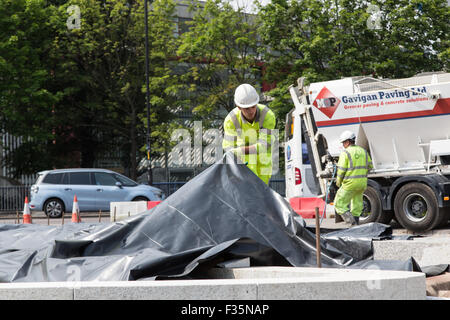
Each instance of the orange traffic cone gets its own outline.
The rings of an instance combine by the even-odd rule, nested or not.
[[[25,198],[25,201],[23,213],[23,224],[32,224],[32,222],[30,210],[28,199],[27,195]]]
[[[81,219],[79,215],[79,208],[77,200],[77,196],[75,195],[74,197],[72,213],[72,217],[71,222],[76,223],[82,222],[81,221]]]

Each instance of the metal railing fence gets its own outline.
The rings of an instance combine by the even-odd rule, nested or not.
[[[22,211],[24,207],[25,198],[27,195],[30,199],[30,185],[26,185],[24,186],[16,186],[0,187],[0,212],[11,212]],[[187,182],[157,182],[152,185],[164,191],[166,197],[170,196],[183,186]],[[276,179],[269,182],[270,187],[281,195],[285,197],[285,179]]]
[[[154,186],[164,191],[166,198],[175,192],[180,188],[187,182],[157,182],[153,183],[153,187]],[[275,179],[269,181],[269,186],[275,191],[284,197],[285,195],[285,180],[283,179]]]
[[[30,195],[30,186],[9,186],[7,187],[0,187],[0,212],[9,212],[22,211],[24,207],[25,197]]]

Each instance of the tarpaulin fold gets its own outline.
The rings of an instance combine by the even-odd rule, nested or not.
[[[70,223],[62,226],[24,225],[0,225],[0,282],[49,281],[78,281],[147,280],[190,277],[202,268],[226,265],[227,261],[248,261],[251,266],[281,266],[316,267],[315,233],[308,230],[303,219],[298,216],[283,197],[271,189],[243,164],[237,164],[228,153],[221,161],[213,165],[193,179],[153,209],[115,223]],[[370,224],[342,231],[331,232],[321,236],[321,261],[323,267],[342,268],[357,266],[364,267],[366,260],[377,264],[371,259],[371,239],[389,237],[389,226],[378,224]],[[410,262],[381,262],[378,267],[411,270],[419,268]]]

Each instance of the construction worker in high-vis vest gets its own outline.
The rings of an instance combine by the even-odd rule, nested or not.
[[[344,150],[340,155],[337,166],[337,173],[336,184],[339,188],[334,199],[335,211],[344,218],[344,221],[352,225],[358,225],[360,216],[363,209],[363,194],[367,186],[367,174],[373,167],[371,158],[367,151],[362,147],[355,145],[355,141],[356,137],[354,133],[350,131],[344,131],[341,135],[339,141],[343,144]]]
[[[233,152],[239,160],[246,164],[248,168],[267,184],[272,174],[272,156],[271,147],[274,141],[273,129],[275,128],[276,120],[274,113],[266,106],[259,103],[259,95],[254,87],[249,84],[241,84],[235,89],[234,100],[236,106],[227,116],[224,121],[224,136],[222,146],[225,152]]]

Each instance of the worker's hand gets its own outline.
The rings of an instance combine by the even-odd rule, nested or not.
[[[242,164],[244,160],[244,151],[242,147],[236,147],[232,149],[231,148],[230,152],[235,155],[236,159],[237,159],[237,163],[238,163]]]
[[[243,154],[243,151],[241,147],[236,147],[232,149],[231,148],[231,152],[235,155],[239,157]]]

